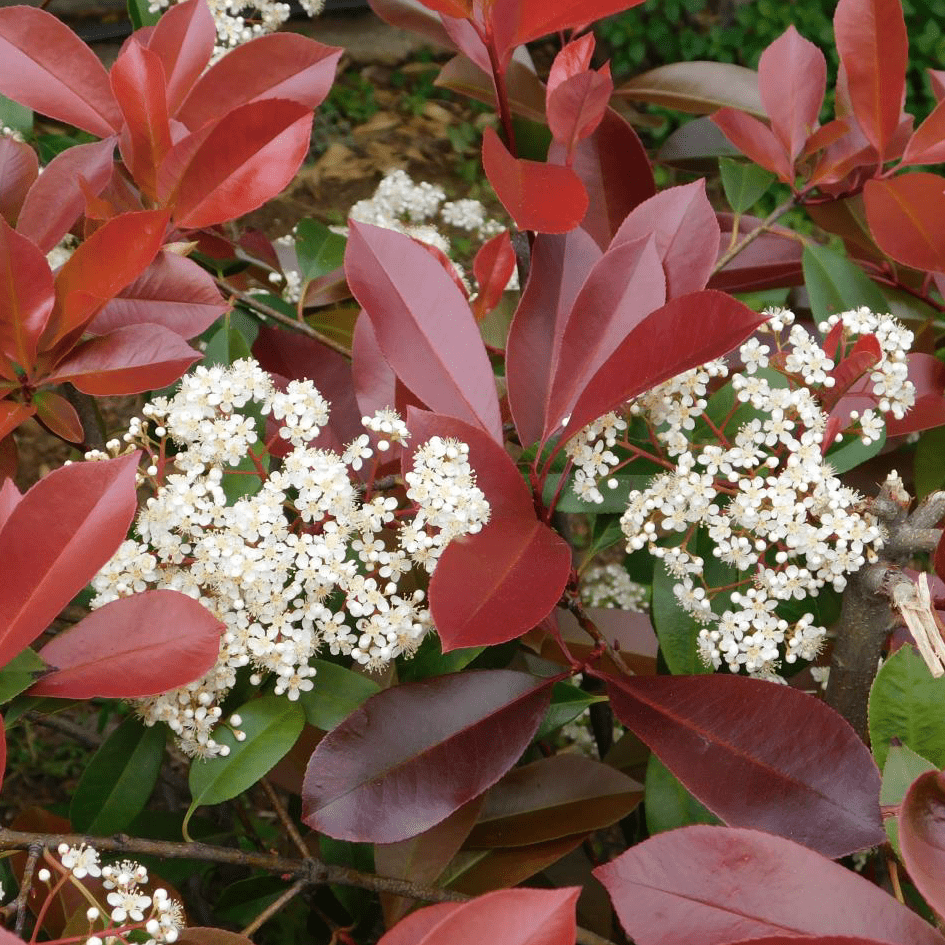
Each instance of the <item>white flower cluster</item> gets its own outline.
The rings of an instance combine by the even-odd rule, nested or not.
[[[291,15],[291,4],[274,0],[207,0],[217,30],[217,42],[214,53],[214,61],[231,49],[255,38],[279,30]],[[307,15],[311,17],[317,16],[323,10],[324,0],[300,0],[300,4]],[[150,13],[160,13],[172,5],[172,0],[152,0],[148,8]]]
[[[874,558],[884,539],[878,519],[863,507],[863,498],[839,480],[824,455],[828,416],[822,405],[834,384],[834,360],[786,310],[774,310],[763,330],[771,334],[772,346],[752,337],[738,352],[744,369],[731,378],[734,406],[717,425],[705,414],[711,380],[728,376],[725,362],[712,362],[659,385],[628,407],[627,415],[645,420],[653,445],[643,451],[622,435],[628,424],[618,413],[608,414],[566,447],[576,467],[575,490],[587,500],[602,501],[596,482],[605,476],[616,487],[614,473],[641,454],[660,460],[668,470],[653,477],[648,488],[631,492],[621,523],[629,551],[647,548],[677,580],[673,590],[681,606],[703,626],[699,638],[700,654],[707,664],[772,677],[780,661],[815,658],[827,633],[809,612],[788,621],[779,611],[788,602],[814,597],[827,585],[842,591],[849,575]],[[883,357],[870,373],[867,393],[875,399],[877,409],[852,414],[845,429],[868,444],[883,436],[886,412],[900,418],[914,401],[915,390],[906,377],[906,355],[913,336],[890,317],[861,309],[832,317],[820,327],[826,333],[839,323],[837,361],[850,351],[857,338],[870,333],[878,340]],[[706,577],[705,561],[693,550],[700,536],[708,536],[714,558],[727,565],[731,580],[714,588]]]
[[[79,881],[87,877],[100,878],[107,892],[107,918],[103,919],[101,910],[94,905],[85,912],[89,923],[89,934],[85,945],[101,945],[105,942],[124,942],[126,933],[132,931],[136,923],[148,936],[144,945],[159,945],[176,942],[185,924],[182,907],[176,900],[172,900],[164,888],[155,888],[150,896],[142,891],[148,883],[148,873],[146,868],[135,862],[122,861],[114,865],[100,866],[98,851],[84,844],[76,848],[64,843],[57,848],[62,866]],[[40,881],[48,883],[51,878],[50,870],[42,869],[37,874]],[[95,925],[101,921],[104,927],[97,931]]]
[[[328,405],[310,381],[294,381],[281,393],[255,361],[244,360],[227,367],[200,367],[183,379],[174,398],[159,398],[145,408],[146,421],[134,423],[125,440],[152,452],[146,472],[158,486],[137,517],[137,539],[128,539],[93,581],[95,606],[150,588],[172,588],[199,600],[225,624],[218,663],[202,680],[139,703],[146,723],[167,722],[189,755],[208,757],[228,752],[212,738],[222,714],[219,706],[236,681],[237,669],[250,665],[254,685],[273,675],[276,693],[294,699],[313,687],[311,659],[322,647],[376,670],[400,654],[413,652],[432,626],[423,591],[400,583],[415,565],[431,571],[450,538],[479,531],[488,519],[490,507],[476,484],[465,443],[434,437],[415,451],[413,470],[407,474],[406,510],[393,495],[372,494],[370,481],[363,496],[352,472],[374,455],[407,438],[406,425],[389,409],[363,421],[369,432],[353,440],[342,455],[310,445],[328,418]],[[269,441],[288,440],[292,449],[267,473],[262,464],[267,452],[258,447],[253,405],[278,428]],[[253,481],[257,487],[229,500],[226,484]],[[168,440],[176,444],[177,453],[168,457]]]
[[[580,587],[582,600],[590,607],[614,608],[642,613],[646,608],[648,593],[647,587],[631,579],[626,569],[619,562],[610,562],[605,564],[592,564],[583,574]]]

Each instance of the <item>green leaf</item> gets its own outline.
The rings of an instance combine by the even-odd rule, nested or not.
[[[32,134],[34,117],[31,109],[0,95],[0,124],[20,133],[25,136]]]
[[[677,579],[670,575],[663,566],[659,566],[654,569],[652,589],[652,619],[666,664],[672,673],[689,675],[710,673],[712,669],[703,663],[698,654],[698,638],[701,625],[682,607],[673,591]]]
[[[941,461],[945,453],[945,427],[940,427],[922,432],[917,445],[914,458],[914,475],[916,498],[920,499],[941,487],[945,481],[945,464]]]
[[[128,718],[117,727],[95,753],[84,772],[74,792],[68,816],[76,830],[102,836],[106,836],[125,830],[145,807],[157,781],[163,757],[167,728],[162,725],[146,726],[137,718]]]
[[[647,828],[651,835],[680,827],[696,824],[706,824],[717,825],[723,823],[694,797],[688,791],[662,763],[655,754],[651,754],[648,761],[645,779],[645,813]]]
[[[358,843],[335,839],[321,833],[318,839],[320,856],[326,864],[347,867],[365,873],[374,873],[374,858],[373,845],[365,843]],[[372,895],[368,891],[353,887],[332,885],[330,889],[352,918],[358,920],[369,913]]]
[[[880,453],[886,441],[885,427],[880,437],[867,445],[858,435],[846,434],[840,444],[833,446],[826,456],[826,461],[830,463],[837,475],[842,474],[860,465]]]
[[[931,770],[937,770],[936,766],[904,745],[894,745],[889,748],[886,763],[883,769],[883,777],[880,795],[880,803],[883,807],[900,805],[913,781],[922,774]],[[884,825],[888,836],[895,851],[899,855],[898,828],[898,815],[884,819]]]
[[[240,330],[234,325],[227,318],[217,331],[208,340],[204,355],[203,364],[207,366],[216,365],[228,366],[240,359],[252,357],[250,343]]]
[[[0,670],[0,704],[5,703],[33,684],[42,673],[48,669],[47,665],[33,650],[26,648]]]
[[[606,478],[599,483],[599,490],[603,497],[603,502],[599,504],[580,498],[573,490],[573,480],[569,480],[562,489],[554,511],[563,513],[575,514],[623,513],[626,508],[630,491],[646,489],[653,476],[649,474],[637,474],[619,473],[614,477],[609,477],[617,480],[617,487],[609,488]],[[543,500],[547,506],[553,497],[561,480],[561,474],[551,474],[546,480],[543,490]]]
[[[775,175],[757,165],[727,158],[720,158],[719,163],[724,191],[730,206],[735,213],[741,214],[752,208],[770,188],[776,179]]]
[[[581,715],[591,705],[598,702],[607,701],[607,697],[602,695],[594,695],[586,692],[574,685],[563,681],[553,684],[551,702],[544,718],[535,736],[535,740],[540,740],[546,738],[551,734]]]
[[[872,687],[869,702],[869,728],[872,751],[880,770],[885,767],[891,740],[895,738],[940,769],[945,766],[945,677],[934,678],[914,646],[904,645],[888,658],[877,675]]]
[[[296,237],[295,248],[304,284],[336,269],[343,264],[346,242],[344,237],[331,231],[322,223],[309,219],[304,219],[298,223],[295,231]]]
[[[194,811],[200,806],[217,804],[235,797],[253,785],[266,774],[285,756],[295,743],[305,723],[305,713],[299,704],[284,697],[266,696],[249,702],[237,711],[241,718],[240,730],[247,736],[239,742],[227,727],[221,725],[215,732],[216,741],[229,747],[229,754],[193,763],[190,770],[189,784],[193,800],[183,823],[184,836],[188,839],[187,825]]]
[[[381,691],[380,687],[371,679],[339,665],[323,660],[316,660],[311,664],[316,670],[314,688],[301,694],[299,700],[309,724],[326,731],[331,730],[356,709],[367,699]]]
[[[483,646],[455,649],[443,655],[439,638],[430,633],[424,640],[414,656],[399,664],[399,678],[401,682],[413,681],[461,671],[487,649]],[[499,649],[493,646],[493,650]]]
[[[586,559],[590,560],[615,544],[625,540],[620,523],[620,516],[616,514],[594,516],[590,543],[586,551]]]
[[[154,25],[160,18],[160,11],[151,12],[148,0],[127,0],[127,8],[129,17],[135,30],[141,29],[142,27]]]
[[[277,900],[286,890],[285,881],[276,876],[258,875],[235,882],[224,889],[214,908],[215,916],[229,923],[239,926],[246,926],[268,906]]]
[[[815,323],[819,323],[831,314],[842,312],[864,305],[877,312],[886,312],[889,308],[889,304],[876,284],[869,279],[861,269],[844,256],[822,245],[811,244],[804,247],[802,264],[805,282]]]

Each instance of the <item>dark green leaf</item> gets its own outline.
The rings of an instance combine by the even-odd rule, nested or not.
[[[160,18],[160,12],[151,12],[148,0],[127,0],[127,7],[129,18],[135,30],[155,24]]]
[[[819,323],[828,316],[865,305],[874,311],[884,312],[889,309],[888,303],[877,285],[869,279],[861,269],[844,256],[825,246],[810,243],[804,248],[802,261],[805,282],[815,323]]]
[[[414,656],[405,660],[399,668],[399,677],[401,682],[414,681],[461,671],[487,649],[483,646],[455,649],[446,654],[442,654],[439,638],[432,634],[427,636]]]
[[[869,727],[872,752],[881,771],[885,766],[891,741],[895,738],[940,769],[945,767],[945,717],[942,710],[945,705],[945,677],[934,678],[925,663],[914,647],[905,644],[886,660],[874,681],[869,700]]]
[[[30,686],[48,668],[45,663],[33,650],[26,648],[15,657],[0,670],[0,704],[5,703]]]
[[[869,444],[865,444],[859,436],[852,434],[845,434],[843,440],[838,444],[833,446],[826,456],[826,461],[830,463],[837,475],[842,474],[860,465],[869,459],[879,454],[886,442],[885,428],[880,437]]]
[[[23,135],[29,135],[33,129],[33,110],[0,95],[0,124],[18,132]]]
[[[945,427],[940,427],[922,432],[917,445],[914,458],[914,475],[916,498],[922,498],[941,487],[945,482],[945,464],[941,461],[945,453]]]
[[[735,213],[742,214],[755,205],[774,183],[776,176],[758,165],[721,157],[719,163],[723,187],[730,206]]]
[[[718,824],[723,823],[694,797],[663,764],[655,754],[651,754],[648,761],[645,779],[645,810],[647,829],[651,835],[680,827],[696,824]]]
[[[555,510],[562,513],[575,514],[621,513],[626,509],[629,493],[633,490],[642,490],[648,486],[652,477],[648,475],[619,473],[614,478],[617,482],[616,488],[609,488],[607,479],[602,479],[598,486],[604,500],[600,504],[580,498],[573,490],[573,480],[566,483],[561,492]],[[561,474],[552,474],[547,478],[543,491],[543,499],[546,505],[550,502],[559,485]]]
[[[235,361],[252,356],[249,342],[239,329],[230,323],[228,318],[224,322],[210,338],[205,349],[203,362],[204,366],[218,365],[229,366]]]
[[[381,691],[379,686],[371,679],[339,665],[322,660],[315,660],[312,664],[315,669],[314,688],[301,694],[299,701],[310,724],[326,731],[331,730],[368,698]]]
[[[343,262],[346,244],[346,238],[331,231],[322,223],[309,219],[303,219],[296,227],[296,241],[295,246],[303,283],[309,282],[338,268]]]
[[[703,663],[698,654],[698,640],[700,625],[681,605],[673,591],[674,585],[679,581],[669,574],[664,567],[659,566],[654,569],[652,592],[652,619],[666,664],[672,673],[688,675],[709,673],[713,671]]]
[[[894,745],[889,748],[886,763],[883,770],[883,777],[880,795],[880,803],[883,807],[900,805],[913,781],[920,775],[928,771],[938,770],[933,764],[904,745]],[[899,816],[885,818],[884,825],[888,836],[895,851],[899,855]]]
[[[145,807],[157,781],[163,757],[167,728],[162,725],[146,726],[137,718],[128,718],[116,728],[97,751],[86,768],[73,795],[69,816],[75,830],[105,836],[124,831]]]
[[[595,695],[585,692],[575,685],[564,682],[557,682],[552,689],[551,704],[535,736],[535,740],[540,740],[545,738],[580,715],[591,705],[598,702],[607,701],[607,697],[603,695]]]

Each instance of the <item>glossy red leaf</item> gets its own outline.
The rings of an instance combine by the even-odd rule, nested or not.
[[[589,206],[581,222],[582,228],[588,231],[602,249],[606,248],[627,214],[641,202],[654,194],[656,189],[648,156],[633,127],[612,108],[608,108],[600,124],[591,136],[581,141],[574,150],[571,166],[582,182],[589,196]],[[548,161],[564,164],[565,150],[553,141],[548,151]]]
[[[586,71],[566,79],[549,92],[546,105],[547,122],[556,141],[565,148],[567,154],[571,154],[577,143],[592,134],[600,124],[606,111],[613,88],[609,65],[605,64],[599,71]]]
[[[793,167],[784,147],[769,127],[749,114],[730,108],[723,108],[712,115],[712,120],[735,147],[757,164],[775,174],[785,183],[793,183]]]
[[[910,878],[931,908],[940,914],[945,910],[945,792],[942,772],[930,771],[919,776],[910,787],[903,801],[899,818],[899,841],[903,860]]]
[[[172,145],[164,69],[160,56],[133,40],[125,44],[110,72],[111,87],[126,122],[119,139],[123,161],[143,194],[153,199],[156,193],[157,170]]]
[[[467,849],[511,847],[540,843],[579,833],[590,833],[615,823],[631,812],[643,798],[643,786],[616,769],[583,755],[558,754],[514,768],[487,792],[479,818],[465,845]]]
[[[529,276],[510,328],[506,350],[507,384],[510,407],[522,445],[531,445],[540,439],[544,426],[545,410],[551,378],[567,319],[579,290],[602,253],[592,236],[582,227],[563,235],[538,234],[532,247]]]
[[[231,307],[229,303],[224,300],[210,275],[192,260],[167,251],[159,251],[151,265],[136,279],[120,291],[92,320],[85,329],[92,334],[104,334],[116,328],[134,324],[148,323],[159,325],[185,338],[191,338],[203,332]]]
[[[381,938],[378,945],[480,945],[501,933],[502,945],[573,945],[576,934],[576,904],[580,889],[566,887],[561,889],[509,889],[492,892],[465,903],[435,905],[412,914]]]
[[[62,698],[135,698],[156,695],[197,680],[212,668],[218,658],[220,635],[225,626],[208,609],[185,594],[171,590],[150,590],[113,601],[94,611],[69,630],[57,635],[40,650],[40,656],[54,670],[30,688],[30,695]]]
[[[552,680],[538,680],[528,674],[507,670],[486,670],[447,675],[396,686],[371,697],[321,741],[309,761],[303,788],[303,821],[313,829],[333,837],[359,842],[387,843],[400,841],[425,831],[494,784],[515,763],[535,733],[550,701]]]
[[[760,94],[774,134],[788,154],[789,160],[793,163],[804,149],[805,143],[816,127],[826,90],[827,73],[825,56],[819,48],[799,34],[792,24],[780,37],[767,47],[760,59],[758,73]]]
[[[391,230],[352,221],[345,256],[345,271],[349,286],[369,319],[381,351],[402,382],[429,407],[439,413],[457,417],[486,431],[498,442],[502,443],[501,420],[493,373],[474,318],[466,300],[439,262],[409,237]]]
[[[880,775],[871,754],[848,723],[820,700],[788,686],[737,676],[712,675],[643,677],[607,680],[613,709],[620,720],[644,741],[699,800],[731,826],[752,827],[789,838],[834,859],[882,842],[885,835],[879,808]]]
[[[917,915],[866,879],[801,845],[760,831],[710,826],[693,826],[658,834],[593,872],[607,890],[625,930],[638,945],[727,945],[735,941],[776,935],[801,936],[860,935],[892,945],[942,945],[945,939]]]
[[[705,179],[700,179],[689,184],[668,188],[644,201],[627,216],[614,236],[613,243],[616,244],[652,235],[666,278],[666,297],[670,299],[704,288],[715,265],[720,232],[717,216],[705,193]]]
[[[891,141],[898,127],[905,93],[905,75],[908,62],[908,38],[900,0],[839,0],[834,15],[834,30],[837,49],[846,76],[850,102],[858,125],[867,139],[877,150],[880,165],[887,159]]]
[[[927,67],[926,72],[929,78],[932,91],[936,101],[942,101],[945,96],[945,70],[938,70]]]
[[[48,389],[42,389],[34,393],[32,402],[36,409],[36,416],[49,431],[67,441],[76,444],[82,444],[85,438],[85,433],[80,419],[73,405],[61,395]]]
[[[20,501],[22,497],[13,480],[8,478],[4,480],[0,489],[0,531],[2,529],[13,510]]]
[[[908,367],[908,379],[916,386],[916,403],[901,420],[890,415],[886,416],[887,433],[891,436],[902,435],[936,427],[945,424],[945,364],[932,355],[919,352],[914,352],[907,355]]]
[[[27,371],[33,370],[38,342],[53,308],[54,298],[53,278],[45,255],[29,240],[12,229],[4,219],[0,218],[0,352]]]
[[[915,172],[889,179],[867,181],[863,193],[868,224],[877,245],[888,255],[897,261],[914,268],[930,271],[945,271],[945,180],[938,175],[926,172]]]
[[[97,56],[61,21],[43,10],[33,7],[17,6],[0,9],[0,93],[42,114],[102,137],[108,137],[121,127],[121,114],[114,100],[105,70]]]
[[[429,596],[431,613],[445,651],[463,647],[498,644],[517,638],[539,623],[553,610],[566,586],[571,571],[571,548],[555,531],[533,517],[516,516],[493,519],[477,534],[453,540],[440,557],[430,583]]]
[[[179,379],[203,355],[190,346],[177,334],[159,325],[137,324],[117,328],[106,334],[89,340],[80,345],[58,364],[47,380],[55,382],[69,381],[82,391],[95,396],[123,395],[161,389]]]
[[[593,268],[581,289],[568,316],[556,355],[547,402],[546,420],[543,433],[545,440],[553,434],[564,416],[568,414],[587,385],[630,332],[649,314],[662,306],[666,299],[666,281],[653,236],[613,244]]]
[[[585,388],[573,410],[561,438],[566,439],[606,412],[675,375],[728,353],[748,337],[766,319],[739,301],[716,290],[703,290],[674,299],[642,320],[631,332]],[[552,419],[558,424],[563,420],[563,416]]]
[[[0,666],[5,664],[40,635],[63,608],[109,559],[124,539],[137,508],[135,477],[138,452],[107,461],[75,464],[52,471],[29,490],[12,511],[0,534],[0,572],[7,576],[0,586]]]
[[[575,40],[565,44],[555,57],[549,72],[547,84],[547,91],[549,95],[564,81],[590,69],[591,61],[595,46],[595,38],[593,33],[589,32]]]
[[[211,127],[175,144],[163,162],[158,175],[158,199],[174,209],[174,220],[180,227],[199,228],[230,220],[254,210],[283,190],[294,177],[308,150],[312,121],[312,111],[297,102],[277,99],[265,99],[236,108]]]
[[[153,260],[162,243],[168,217],[164,210],[153,210],[121,215],[106,222],[81,244],[55,276],[56,305],[43,340],[46,347],[68,336],[78,337],[97,312],[122,289],[136,279]]]
[[[945,102],[940,101],[935,108],[915,131],[909,141],[902,158],[902,165],[936,164],[945,161]]]
[[[11,137],[2,137],[0,141],[0,214],[11,226],[15,225],[27,194],[39,174],[38,161],[35,151],[28,145]]]
[[[418,0],[369,0],[372,11],[383,21],[400,29],[419,34],[428,40],[436,47],[449,50],[455,50],[455,45],[445,31],[442,20],[433,7],[422,3]],[[448,16],[466,16],[472,5],[458,0],[454,9],[463,13],[447,13]]]
[[[145,42],[148,49],[160,58],[166,79],[166,95],[169,114],[175,115],[179,107],[205,69],[211,58],[216,40],[216,31],[212,15],[205,0],[186,0],[172,5],[164,11]]]
[[[752,242],[721,270],[710,277],[708,287],[733,293],[786,286],[802,285],[804,281],[802,261],[802,247],[791,231],[773,227]],[[718,251],[720,257],[728,248],[734,223],[734,214],[717,214],[722,234]],[[762,220],[743,214],[738,221],[738,232],[743,235],[761,226]]]
[[[355,397],[362,416],[370,416],[379,410],[394,406],[396,402],[397,376],[382,352],[370,318],[362,312],[357,319],[352,340],[352,380]],[[392,449],[397,449],[397,445],[393,444]]]
[[[478,321],[494,309],[500,300],[516,268],[516,256],[507,230],[504,230],[484,243],[477,253],[473,263],[473,270],[478,286],[478,294],[473,303],[474,314]]]
[[[493,17],[497,7],[512,8],[516,21],[513,44],[516,46],[555,32],[575,28],[640,5],[644,0],[558,0],[552,4],[545,0],[501,0],[493,6]]]
[[[201,76],[175,116],[192,130],[218,120],[235,109],[251,103],[277,99],[297,102],[311,111],[323,101],[333,83],[337,64],[343,49],[325,45],[296,33],[272,33],[235,47]]]
[[[516,56],[510,61],[506,74],[506,81],[511,112],[533,121],[544,122],[545,87],[536,74],[533,63],[524,61],[524,55],[521,62]],[[466,55],[456,55],[444,65],[434,82],[435,86],[447,88],[494,107],[495,103],[495,89],[490,70],[487,74]],[[520,47],[522,51],[526,51],[526,47]]]
[[[0,442],[24,422],[35,414],[37,410],[34,406],[8,400],[0,400]],[[14,458],[13,471],[15,471],[15,451]]]
[[[83,187],[90,193],[99,194],[112,175],[115,138],[110,138],[103,141],[74,146],[59,154],[50,161],[28,192],[17,222],[17,230],[30,239],[45,253],[52,251],[86,209],[86,198]]]
[[[570,231],[581,222],[588,208],[588,193],[576,173],[569,167],[513,157],[491,127],[484,131],[482,154],[483,167],[500,201],[520,229],[544,233],[560,233]],[[549,193],[555,195],[553,202],[548,199]]]

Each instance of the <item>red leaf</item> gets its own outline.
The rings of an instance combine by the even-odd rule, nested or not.
[[[608,679],[612,707],[620,720],[644,741],[699,800],[731,826],[750,827],[785,836],[835,859],[882,842],[885,835],[879,808],[880,774],[868,749],[842,717],[819,700],[791,687],[745,677],[713,675],[709,676],[669,676]]]
[[[898,420],[890,414],[886,416],[887,432],[889,436],[897,436],[933,428],[945,424],[945,365],[938,358],[918,351],[906,355],[909,367],[908,378],[916,387],[916,402],[903,419]]]
[[[468,302],[438,262],[410,238],[397,232],[352,221],[345,257],[345,271],[350,288],[370,320],[382,353],[406,387],[436,412],[455,416],[484,430],[498,442],[502,442],[501,421],[493,372]]]
[[[102,137],[109,136],[121,127],[121,114],[114,100],[105,70],[97,56],[60,20],[41,9],[15,6],[0,10],[0,93],[42,114]]]
[[[915,913],[859,875],[796,843],[758,831],[710,826],[693,826],[662,833],[645,841],[593,872],[609,893],[624,929],[638,945],[724,945],[741,940],[757,940],[766,935],[809,936],[861,936],[896,945],[942,945],[945,939]]]
[[[605,65],[601,70],[583,72],[566,79],[549,92],[546,106],[547,122],[556,141],[565,148],[567,154],[571,154],[577,143],[592,134],[600,124],[606,111],[613,88],[609,65]]]
[[[13,510],[18,504],[22,497],[13,480],[8,478],[4,481],[0,487],[0,529],[1,531]]]
[[[171,115],[175,115],[179,107],[205,69],[212,55],[216,38],[216,31],[212,15],[205,0],[187,0],[173,5],[164,11],[146,41],[147,48],[161,60],[166,80],[166,93],[168,110]]]
[[[74,146],[59,154],[47,165],[28,192],[17,222],[18,232],[31,239],[45,254],[52,250],[85,211],[86,199],[83,186],[96,195],[105,187],[111,176],[113,167],[114,137],[104,141]]]
[[[589,197],[589,205],[580,225],[590,233],[601,248],[605,249],[628,213],[636,206],[656,192],[651,167],[644,148],[632,126],[612,109],[608,107],[601,123],[591,136],[581,141],[574,150],[572,168],[583,183]],[[548,154],[548,161],[556,163],[564,163],[564,148],[552,141]]]
[[[239,107],[252,103],[277,99],[288,100],[304,105],[310,111],[316,108],[324,99],[332,85],[342,49],[325,45],[295,33],[273,33],[235,47],[201,76],[181,107],[176,117],[192,130],[218,120]]]
[[[101,308],[122,289],[136,279],[153,260],[162,243],[168,216],[162,209],[122,215],[106,222],[81,244],[55,276],[56,305],[43,340],[44,346],[48,347],[66,337],[80,335],[88,323]]]
[[[591,61],[595,46],[595,38],[593,33],[587,33],[579,38],[566,44],[556,55],[549,72],[547,84],[547,91],[549,95],[564,81],[590,69]]]
[[[428,40],[433,46],[451,50],[456,48],[446,33],[441,18],[432,6],[425,5],[418,0],[369,0],[372,11],[383,21],[400,29],[419,34]],[[458,16],[465,17],[471,13],[471,2],[467,3],[462,0],[456,0],[452,13],[444,10],[447,16]]]
[[[883,354],[882,349],[875,335],[864,335],[859,338],[852,349],[829,374],[834,380],[834,386],[829,390],[824,398],[825,409],[830,413],[830,408],[837,404],[856,382],[860,380],[882,360]]]
[[[888,158],[887,150],[899,124],[905,92],[905,75],[908,62],[908,39],[900,0],[839,0],[834,14],[834,28],[837,50],[847,78],[849,96],[855,118],[868,141],[876,148],[880,165]]]
[[[531,445],[539,440],[543,431],[547,398],[564,328],[576,297],[589,272],[602,254],[591,235],[582,227],[560,236],[540,234],[535,240],[532,249],[529,277],[511,325],[506,348],[506,368],[509,403],[522,445]]]
[[[802,247],[790,231],[775,227],[757,238],[721,270],[710,277],[708,287],[734,293],[739,292],[803,284]],[[729,245],[734,222],[734,214],[718,214],[721,231],[719,257],[726,251]],[[744,235],[762,225],[762,221],[755,217],[744,215],[739,218],[739,234]]]
[[[184,228],[198,228],[228,221],[256,209],[283,190],[296,174],[308,150],[312,121],[312,111],[299,103],[276,99],[267,99],[242,106],[228,113],[216,124],[177,143],[167,155],[158,173],[158,195],[161,202],[173,208],[175,223]]]
[[[212,668],[218,658],[220,635],[225,626],[208,609],[185,594],[171,590],[151,590],[113,601],[94,611],[69,630],[54,637],[40,652],[40,657],[54,669],[31,688],[30,695],[62,698],[135,698],[156,695],[198,679]]]
[[[773,945],[886,945],[873,938],[868,938],[861,936],[834,935],[810,937],[806,936],[800,939],[796,935],[784,934],[744,940],[730,945]]]
[[[122,327],[81,344],[63,361],[58,364],[47,380],[59,383],[68,380],[83,392],[96,396],[125,395],[163,388],[179,379],[202,355],[191,347],[178,335],[159,325],[137,324]]]
[[[134,281],[120,291],[92,320],[85,329],[92,334],[104,334],[116,328],[134,324],[147,323],[160,325],[184,338],[193,338],[211,326],[230,306],[222,297],[211,276],[191,259],[160,250],[151,265]]]
[[[503,230],[484,244],[477,253],[473,265],[473,270],[480,292],[472,305],[477,321],[483,318],[496,307],[516,267],[516,256],[507,230]]]
[[[517,761],[537,729],[549,703],[552,680],[538,680],[528,674],[506,670],[487,670],[453,674],[395,686],[372,697],[322,739],[309,761],[303,788],[303,821],[313,829],[333,837],[359,842],[390,843],[417,835],[440,821],[491,786]]]
[[[362,416],[371,416],[379,410],[394,406],[396,399],[397,376],[384,356],[377,339],[370,317],[361,312],[357,319],[352,340],[352,382],[356,399]],[[392,451],[397,448],[396,444],[392,444]]]
[[[704,288],[716,263],[720,232],[717,216],[706,196],[704,178],[688,184],[669,188],[646,200],[634,209],[625,219],[613,239],[614,245],[653,234],[656,248],[666,276],[666,297],[671,299]]]
[[[916,130],[909,141],[902,158],[902,165],[936,164],[945,161],[945,102],[940,101],[935,108]]]
[[[581,222],[588,208],[588,195],[582,182],[571,168],[513,157],[492,128],[486,128],[483,138],[482,159],[485,171],[499,199],[520,229],[544,233],[562,233],[573,229]],[[548,199],[549,193],[555,195],[553,202]]]
[[[780,37],[767,47],[760,59],[758,72],[760,94],[774,134],[783,146],[792,164],[802,152],[807,140],[817,126],[820,109],[825,95],[827,74],[825,56],[819,48],[798,34],[792,24]]]
[[[53,471],[30,489],[13,510],[0,533],[0,572],[6,576],[0,587],[0,666],[5,664],[31,643],[109,559],[125,538],[137,506],[135,478],[138,452],[108,461],[70,465]]]
[[[942,101],[945,96],[945,70],[937,70],[927,67],[926,71],[929,77],[931,88],[936,101]]]
[[[899,838],[903,861],[913,882],[931,908],[940,914],[945,910],[945,837],[942,826],[945,821],[945,789],[942,772],[931,771],[919,776],[909,789],[902,803],[899,820]]]
[[[501,933],[502,945],[573,945],[576,934],[576,904],[580,889],[575,886],[552,890],[523,888],[494,891],[462,904],[440,904],[413,913],[380,939],[378,945],[477,945],[495,938],[497,932]]]
[[[60,395],[50,390],[43,389],[34,393],[32,400],[35,407],[38,419],[54,434],[71,443],[81,444],[84,440],[85,434],[81,421],[75,409],[70,402]]]
[[[632,331],[584,389],[562,434],[562,442],[606,412],[669,378],[727,353],[747,338],[766,319],[734,298],[713,290],[704,290],[674,299],[642,320]],[[549,420],[560,424],[563,415]]]
[[[45,256],[32,242],[12,229],[4,219],[0,218],[0,314],[0,352],[29,373],[35,364],[38,340],[44,329],[53,307],[54,299],[53,277]]]
[[[631,331],[666,301],[666,281],[657,251],[655,238],[651,236],[613,244],[593,268],[581,289],[566,322],[555,357],[547,399],[546,418],[543,434],[544,440],[553,434],[564,416],[568,414],[591,380]]]
[[[571,570],[571,549],[557,533],[533,517],[517,516],[492,519],[478,534],[454,539],[443,552],[433,573],[429,589],[430,610],[445,652],[455,648],[502,643],[517,638],[539,623],[553,610],[566,586]]]
[[[8,400],[0,400],[0,441],[4,440],[11,432],[36,413],[36,409],[34,406]],[[15,470],[15,446],[14,448],[14,472]],[[3,474],[6,475],[5,465]]]
[[[497,8],[505,7],[513,9],[517,24],[512,45],[516,46],[555,32],[574,28],[632,8],[640,4],[644,0],[557,0],[553,3],[546,0],[501,0],[493,6],[493,17]]]
[[[863,193],[868,224],[877,245],[890,257],[908,266],[928,271],[945,271],[945,179],[929,172],[914,172],[890,179],[867,181]]]
[[[731,108],[723,108],[711,116],[711,120],[715,123],[732,144],[755,163],[777,175],[785,183],[792,184],[794,176],[793,163],[788,157],[784,147],[768,126],[752,116]]]
[[[157,170],[172,144],[164,70],[160,57],[133,40],[126,43],[111,70],[110,76],[112,89],[125,120],[125,126],[120,137],[120,147],[123,160],[142,193],[153,199],[156,192]]]
[[[0,214],[11,226],[15,225],[28,191],[35,182],[39,172],[37,156],[33,149],[23,142],[4,136],[0,141]]]

